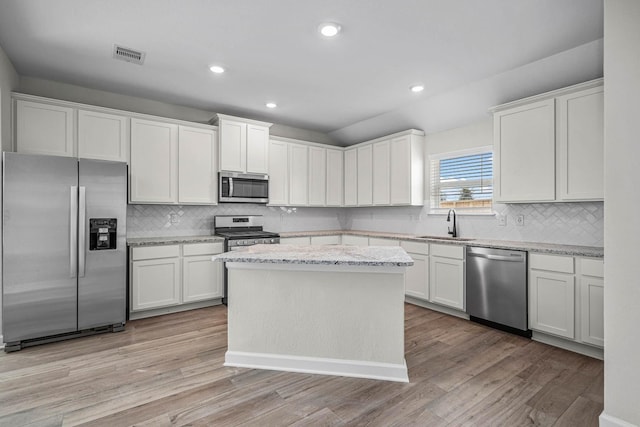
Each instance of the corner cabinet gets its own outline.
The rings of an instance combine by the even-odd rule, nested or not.
[[[603,145],[604,141],[603,112],[604,101],[602,79],[588,82],[492,108],[494,115],[494,201],[502,203],[516,203],[603,200]]]
[[[267,174],[269,169],[269,127],[273,124],[219,114],[214,122],[219,125],[219,142],[220,170],[225,171]]]
[[[344,206],[350,207],[358,205],[358,190],[357,186],[358,178],[357,174],[358,172],[358,167],[357,148],[349,148],[344,151]]]

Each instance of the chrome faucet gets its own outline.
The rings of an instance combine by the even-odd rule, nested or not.
[[[454,209],[450,209],[447,216],[446,221],[449,222],[451,221],[451,213],[453,213],[453,225],[452,229],[448,227],[448,234],[450,234],[453,238],[457,237],[456,222],[456,214]]]

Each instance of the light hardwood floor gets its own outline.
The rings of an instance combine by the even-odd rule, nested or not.
[[[408,304],[405,308],[406,354],[410,380],[409,384],[360,379],[222,367],[226,345],[226,307],[220,306],[129,322],[124,332],[106,334],[29,348],[16,353],[0,354],[0,426],[33,426],[86,425],[95,426],[244,425],[277,426],[408,425],[431,426],[595,426],[603,405],[603,362]]]

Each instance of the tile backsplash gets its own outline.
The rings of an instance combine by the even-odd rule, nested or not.
[[[277,232],[309,230],[324,230],[347,229],[392,232],[422,235],[446,235],[448,224],[444,215],[428,215],[429,207],[315,208],[286,208],[247,204],[226,204],[217,206],[133,205],[128,205],[127,232],[128,237],[174,236],[183,235],[207,235],[213,232],[213,216],[218,215],[251,214],[264,216],[266,230]],[[604,213],[603,202],[586,202],[582,203],[563,203],[494,205],[494,212],[507,218],[506,226],[500,226],[495,215],[458,215],[457,228],[460,236],[467,237],[595,246],[603,246],[604,236]],[[517,215],[524,215],[524,225],[515,225]]]

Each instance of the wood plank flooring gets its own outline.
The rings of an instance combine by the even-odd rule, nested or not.
[[[409,384],[360,379],[222,367],[226,345],[226,307],[220,306],[129,322],[124,332],[106,334],[24,349],[18,353],[0,354],[0,426],[66,426],[79,425],[102,426],[330,426],[596,426],[603,407],[603,362],[419,307],[407,304],[405,308],[406,356],[410,380]]]

